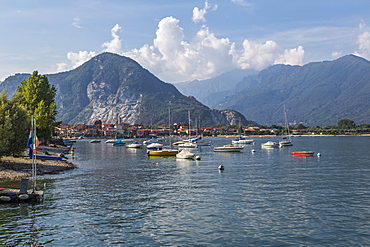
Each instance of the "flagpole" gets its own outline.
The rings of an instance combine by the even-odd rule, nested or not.
[[[32,157],[32,167],[33,185],[33,191],[35,191],[36,187],[37,172],[36,169],[36,143],[35,139],[36,135],[36,120],[34,116],[32,114],[32,150],[33,148]]]

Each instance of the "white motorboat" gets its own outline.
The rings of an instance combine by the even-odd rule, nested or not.
[[[134,142],[125,146],[128,148],[141,148],[142,145],[139,143],[135,141],[136,142]]]
[[[102,141],[100,140],[91,140],[90,143],[100,143]]]
[[[177,147],[186,148],[196,148],[198,147],[197,144],[190,142],[185,142],[177,145],[179,146]]]
[[[277,142],[269,141],[267,142],[262,144],[261,147],[264,148],[275,148],[279,147],[279,144]]]
[[[118,139],[110,139],[104,142],[107,143],[114,143],[122,140]]]
[[[216,147],[212,150],[215,152],[239,152],[245,148],[241,146],[237,146],[232,144],[228,144],[220,147]]]
[[[244,137],[238,137],[234,140],[232,140],[232,143],[235,144],[251,144],[255,141],[252,139],[248,139]]]
[[[147,149],[159,150],[163,148],[163,144],[157,143],[152,143],[148,145],[147,144]]]
[[[189,150],[184,149],[182,150],[177,154],[176,153],[176,158],[185,159],[193,159],[195,155],[195,154],[189,151]]]

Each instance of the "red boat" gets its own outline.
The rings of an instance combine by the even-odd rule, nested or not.
[[[312,156],[314,153],[314,151],[296,151],[291,153],[293,154],[291,155],[298,156]]]

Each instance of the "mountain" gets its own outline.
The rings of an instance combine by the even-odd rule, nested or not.
[[[50,84],[54,85],[57,91],[55,99],[58,113],[56,120],[71,124],[82,122],[91,124],[98,120],[108,123],[114,123],[120,120],[132,124],[149,124],[168,123],[168,109],[171,108],[171,122],[178,122],[188,121],[188,110],[194,118],[200,119],[202,126],[211,126],[215,124],[225,124],[229,125],[235,123],[241,119],[243,124],[255,123],[245,119],[240,113],[232,110],[212,110],[202,104],[193,97],[187,97],[181,94],[173,85],[160,80],[132,59],[111,53],[104,53],[95,57],[73,70],[56,74],[47,75]],[[0,86],[0,91],[7,89],[10,96],[22,80],[26,79],[31,75],[18,74],[6,79]]]
[[[247,77],[235,85],[234,89],[230,91],[229,95],[219,102],[216,109],[234,109],[239,111],[248,118],[267,125],[284,123],[283,105],[286,105],[289,122],[303,123],[312,126],[321,126],[336,125],[339,119],[351,119],[357,124],[370,123],[370,62],[362,58],[352,55],[347,55],[336,60],[312,63],[302,66],[274,65],[262,71],[257,75]]]
[[[231,71],[224,73],[216,77],[205,80],[198,80],[176,83],[175,86],[182,94],[189,96],[193,96],[202,103],[209,107],[213,108],[219,101],[221,99],[227,96],[232,88],[245,77],[251,75],[256,74],[259,72],[251,69],[249,70],[236,69]]]

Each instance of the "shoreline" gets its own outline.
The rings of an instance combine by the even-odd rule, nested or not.
[[[4,156],[0,158],[0,182],[9,181],[20,180],[21,178],[25,178],[32,177],[32,158],[31,160],[25,152],[25,155],[20,157]],[[60,173],[64,171],[69,170],[76,168],[74,164],[67,160],[37,160],[37,176],[41,176],[47,174],[55,174]],[[43,153],[46,152],[54,156],[58,156],[61,154],[69,151],[68,147],[56,145],[52,146],[48,146],[40,145],[38,148],[39,153]]]

